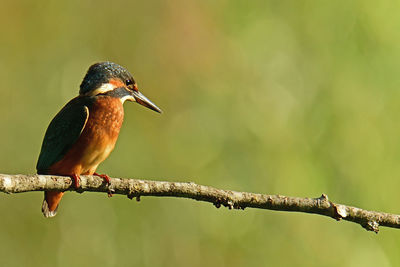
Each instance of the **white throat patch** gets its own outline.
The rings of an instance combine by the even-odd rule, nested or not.
[[[130,95],[127,95],[121,98],[120,99],[121,103],[123,104],[126,100],[135,102],[136,101],[134,97]]]

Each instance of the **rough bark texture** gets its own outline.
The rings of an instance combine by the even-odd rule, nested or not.
[[[224,206],[230,209],[238,209],[253,208],[311,213],[327,216],[339,220],[345,220],[357,223],[367,230],[377,232],[379,231],[379,226],[383,226],[395,228],[400,228],[400,215],[365,210],[355,207],[338,204],[331,202],[325,194],[318,198],[310,198],[290,197],[278,195],[270,195],[218,189],[208,186],[200,185],[190,182],[170,182],[115,178],[111,178],[111,184],[107,185],[102,178],[95,176],[81,176],[81,187],[77,189],[71,186],[73,181],[68,177],[45,175],[12,175],[0,174],[0,191],[6,193],[19,193],[33,191],[58,190],[63,191],[75,191],[81,193],[85,191],[109,193],[127,195],[130,199],[135,198],[139,201],[141,196],[162,196],[188,198],[213,203],[217,208]]]

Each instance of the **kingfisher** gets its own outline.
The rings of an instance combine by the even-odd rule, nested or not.
[[[137,84],[128,70],[117,64],[110,62],[100,62],[90,66],[80,86],[79,95],[68,102],[51,121],[46,131],[42,145],[36,168],[38,174],[68,176],[72,178],[73,184],[76,188],[80,188],[80,175],[96,175],[102,177],[109,185],[110,179],[107,175],[95,173],[98,165],[108,157],[115,145],[122,125],[124,115],[123,102],[128,101],[136,102],[161,114],[160,109],[142,94],[138,90]],[[45,191],[42,206],[42,212],[45,217],[55,217],[59,204],[64,192],[56,191]]]

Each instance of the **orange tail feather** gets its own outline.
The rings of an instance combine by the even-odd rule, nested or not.
[[[50,217],[54,217],[57,213],[58,206],[61,199],[64,193],[63,192],[55,191],[46,191],[45,193],[43,202],[42,207],[42,212],[46,218]]]

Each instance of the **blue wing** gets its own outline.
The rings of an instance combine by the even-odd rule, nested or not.
[[[61,160],[73,144],[77,141],[85,126],[89,116],[89,109],[84,103],[84,99],[77,97],[72,100],[64,106],[64,107],[53,119],[48,127],[44,138],[36,168],[38,174],[46,174],[51,165]]]

